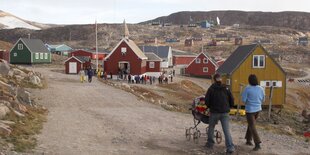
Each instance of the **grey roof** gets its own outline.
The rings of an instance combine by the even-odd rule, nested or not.
[[[42,40],[38,39],[33,39],[21,38],[22,42],[24,42],[25,45],[29,48],[30,52],[46,53],[50,53],[46,47]]]
[[[90,57],[86,56],[73,56],[75,57],[82,62],[86,62],[90,61]]]
[[[155,54],[151,52],[147,52],[143,54],[145,54],[146,57],[147,55],[148,60],[146,61],[162,61],[162,59]]]
[[[168,58],[169,51],[170,47],[168,46],[139,46],[140,49],[144,52],[151,52],[155,54],[161,58],[165,60],[169,59]]]
[[[198,54],[194,53],[185,51],[183,51],[176,49],[172,49],[172,55],[175,56],[190,56],[194,57]]]
[[[204,52],[204,54],[208,57],[211,62],[217,66],[218,66],[218,65],[214,59],[214,58],[210,56],[207,52]]]
[[[253,44],[249,45],[239,46],[230,56],[222,65],[218,68],[217,73],[226,74],[231,74],[235,69],[239,67],[242,63],[253,51],[258,45],[259,44]]]

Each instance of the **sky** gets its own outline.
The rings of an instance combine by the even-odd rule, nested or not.
[[[137,23],[163,16],[180,11],[203,11],[226,10],[258,11],[278,12],[281,11],[297,11],[310,12],[310,0],[211,0],[135,0],[0,0],[0,10],[7,12],[26,20],[42,23],[55,24],[87,24],[94,23],[96,19],[98,23],[122,23],[125,18],[127,23]]]

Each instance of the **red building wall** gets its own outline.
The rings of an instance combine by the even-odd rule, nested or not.
[[[176,56],[178,57],[174,56],[173,59],[173,65],[189,65],[195,58],[196,57],[192,57],[180,56]]]
[[[98,53],[98,60],[103,60],[107,55],[108,54],[102,53]],[[92,53],[92,55],[91,59],[95,60],[96,58],[96,53]]]
[[[113,72],[111,73],[115,75],[118,74],[119,62],[122,61],[128,61],[130,65],[130,74],[134,75],[138,75],[143,74],[146,72],[146,60],[141,60],[133,51],[127,44],[124,40],[115,50],[112,54],[108,59],[104,61],[104,70],[108,73]],[[127,51],[125,55],[122,55],[121,50],[122,47],[126,47],[127,49]]]
[[[160,72],[161,71],[160,66],[160,61],[147,61],[146,70],[146,72]],[[149,68],[149,66],[150,62],[154,62],[154,68]]]
[[[215,74],[216,68],[216,66],[208,59],[208,63],[204,63],[203,60],[205,58],[207,58],[204,54],[200,54],[185,70],[185,73],[193,76],[197,76],[210,77],[214,74]],[[208,72],[203,72],[203,68],[206,67],[208,67]],[[199,58],[200,58],[200,63],[198,64],[196,63],[196,59]]]
[[[5,51],[0,51],[0,59],[3,59],[9,62],[9,59],[10,53]]]
[[[92,53],[90,52],[88,52],[84,50],[76,50],[78,51],[74,51],[69,54],[69,57],[74,56],[88,56],[92,58]]]
[[[87,69],[91,64],[91,62],[84,62],[83,64],[79,61],[74,58],[70,58],[69,60],[65,62],[65,73],[68,74],[69,74],[69,62],[77,62],[77,72],[78,74],[80,70],[83,69]]]

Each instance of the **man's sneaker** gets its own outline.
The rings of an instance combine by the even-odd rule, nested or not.
[[[213,149],[213,144],[211,144],[207,142],[205,145],[205,147],[209,149]]]
[[[257,151],[261,149],[260,144],[255,144],[255,148],[254,146],[253,151]]]

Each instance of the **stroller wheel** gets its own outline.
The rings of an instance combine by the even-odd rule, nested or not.
[[[194,142],[197,144],[199,141],[199,137],[200,131],[196,131],[195,133],[194,131],[193,138]]]
[[[221,132],[220,132],[216,130],[215,133],[216,142],[219,144],[222,142],[222,136]]]
[[[199,139],[201,137],[201,133],[200,130],[197,130],[198,136]]]
[[[191,138],[191,130],[190,129],[186,129],[185,134],[187,140],[189,141]]]

